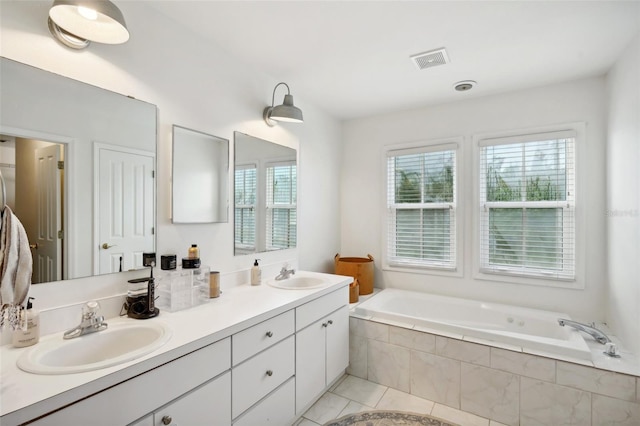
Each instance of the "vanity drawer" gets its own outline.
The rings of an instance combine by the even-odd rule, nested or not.
[[[296,331],[299,331],[317,320],[338,309],[343,306],[348,304],[349,300],[349,287],[345,286],[333,292],[305,304],[295,309],[296,313]]]
[[[291,310],[237,333],[232,336],[232,363],[234,366],[291,335],[294,333],[294,311]]]
[[[291,424],[295,417],[295,379],[292,377],[283,385],[274,391],[245,413],[233,423],[233,426],[241,426],[270,425],[277,426]]]
[[[238,366],[232,369],[232,417],[235,418],[288,379],[294,375],[295,363],[294,353],[295,349],[294,336],[290,336],[283,341],[273,346]]]

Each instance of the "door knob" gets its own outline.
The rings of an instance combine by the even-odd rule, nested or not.
[[[101,249],[108,249],[115,246],[117,245],[110,245],[107,243],[103,243],[101,247],[103,248]]]
[[[30,249],[38,250],[36,249],[38,249],[38,245],[37,243],[35,244],[31,244],[29,245]]]

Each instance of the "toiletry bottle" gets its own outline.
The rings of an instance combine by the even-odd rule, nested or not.
[[[251,285],[260,285],[261,283],[261,270],[259,265],[258,262],[260,259],[255,259],[253,266],[251,269]]]
[[[190,248],[188,250],[188,258],[191,259],[197,259],[200,257],[199,254],[199,249],[197,245],[198,244],[192,244]]]
[[[36,344],[39,340],[40,335],[39,326],[39,312],[34,309],[33,308],[31,300],[35,298],[29,297],[26,309],[21,314],[21,322],[24,322],[24,327],[15,330],[12,337],[12,342],[13,346],[18,348],[30,346]]]

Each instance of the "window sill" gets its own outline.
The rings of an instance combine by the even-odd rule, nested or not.
[[[584,290],[584,284],[576,279],[577,280],[567,280],[555,279],[551,277],[547,278],[539,278],[519,276],[507,274],[480,272],[477,269],[473,277],[478,280],[489,281],[522,285],[531,285],[544,287],[570,289],[580,290]]]

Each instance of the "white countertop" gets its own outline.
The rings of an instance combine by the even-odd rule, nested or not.
[[[42,375],[27,373],[17,367],[16,362],[20,355],[30,348],[15,348],[10,345],[0,346],[0,423],[9,425],[26,421],[100,391],[227,337],[241,330],[349,284],[354,279],[344,276],[299,271],[299,275],[322,277],[330,284],[320,288],[304,290],[289,290],[274,288],[266,284],[258,286],[242,285],[229,288],[218,298],[210,299],[209,303],[174,313],[162,311],[158,317],[146,321],[163,322],[172,330],[172,337],[164,346],[145,356],[119,365],[89,372],[60,375]],[[108,319],[109,324],[140,321],[126,317]],[[62,332],[42,337],[41,341],[52,339],[62,339]]]

